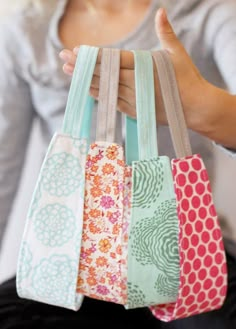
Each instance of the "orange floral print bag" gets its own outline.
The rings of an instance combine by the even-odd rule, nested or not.
[[[116,122],[116,112],[117,104],[112,100],[117,100],[120,52],[114,49],[103,49],[102,55],[100,89],[98,109],[98,121],[96,135],[96,142],[90,145],[88,152],[86,164],[85,194],[84,203],[84,217],[79,274],[77,286],[77,292],[97,299],[109,301],[121,304],[125,304],[126,300],[127,278],[127,262],[128,224],[130,208],[131,180],[131,169],[125,165],[125,161],[123,147],[113,142]],[[109,79],[112,80],[109,86]]]

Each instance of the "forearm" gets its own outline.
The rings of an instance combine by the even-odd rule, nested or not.
[[[187,125],[193,130],[207,137],[216,142],[221,144],[226,147],[236,149],[236,95],[231,94],[226,91],[207,83],[206,87],[202,96],[200,97],[202,98],[201,105],[203,108],[199,110],[201,117],[197,120],[193,120],[189,119]]]

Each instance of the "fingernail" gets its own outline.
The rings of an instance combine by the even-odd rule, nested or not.
[[[163,19],[165,19],[166,21],[167,17],[167,13],[165,8],[162,8],[162,15]]]
[[[74,48],[73,51],[74,54],[78,55],[79,49],[81,47],[78,46]]]
[[[63,67],[64,74],[65,73],[68,75],[72,75],[73,74],[73,70],[72,69],[68,64],[64,64]]]
[[[65,51],[67,50],[63,50],[59,53],[59,57],[65,61],[69,61],[70,59],[70,55]]]
[[[156,18],[158,16],[163,18],[164,19],[168,18],[167,17],[166,11],[165,8],[161,8],[157,11],[157,15]]]

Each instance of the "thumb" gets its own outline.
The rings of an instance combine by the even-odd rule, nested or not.
[[[168,52],[172,54],[177,51],[180,46],[181,48],[181,44],[176,35],[171,25],[168,20],[166,12],[164,8],[161,8],[157,11],[155,19],[155,25],[157,37],[159,38],[161,45],[162,48],[167,50]]]

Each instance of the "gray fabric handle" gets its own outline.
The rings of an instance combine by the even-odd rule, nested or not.
[[[101,65],[100,74],[99,93],[98,110],[97,117],[96,140],[101,141],[114,142],[115,138],[116,122],[117,105],[118,95],[119,80],[120,62],[120,50],[118,49],[103,48],[102,51]]]
[[[151,53],[153,57],[155,63],[158,75],[161,92],[171,135],[172,141],[174,148],[176,156],[180,158],[192,155],[192,151],[186,124],[181,101],[178,88],[174,68],[172,62],[167,52],[162,50]]]

